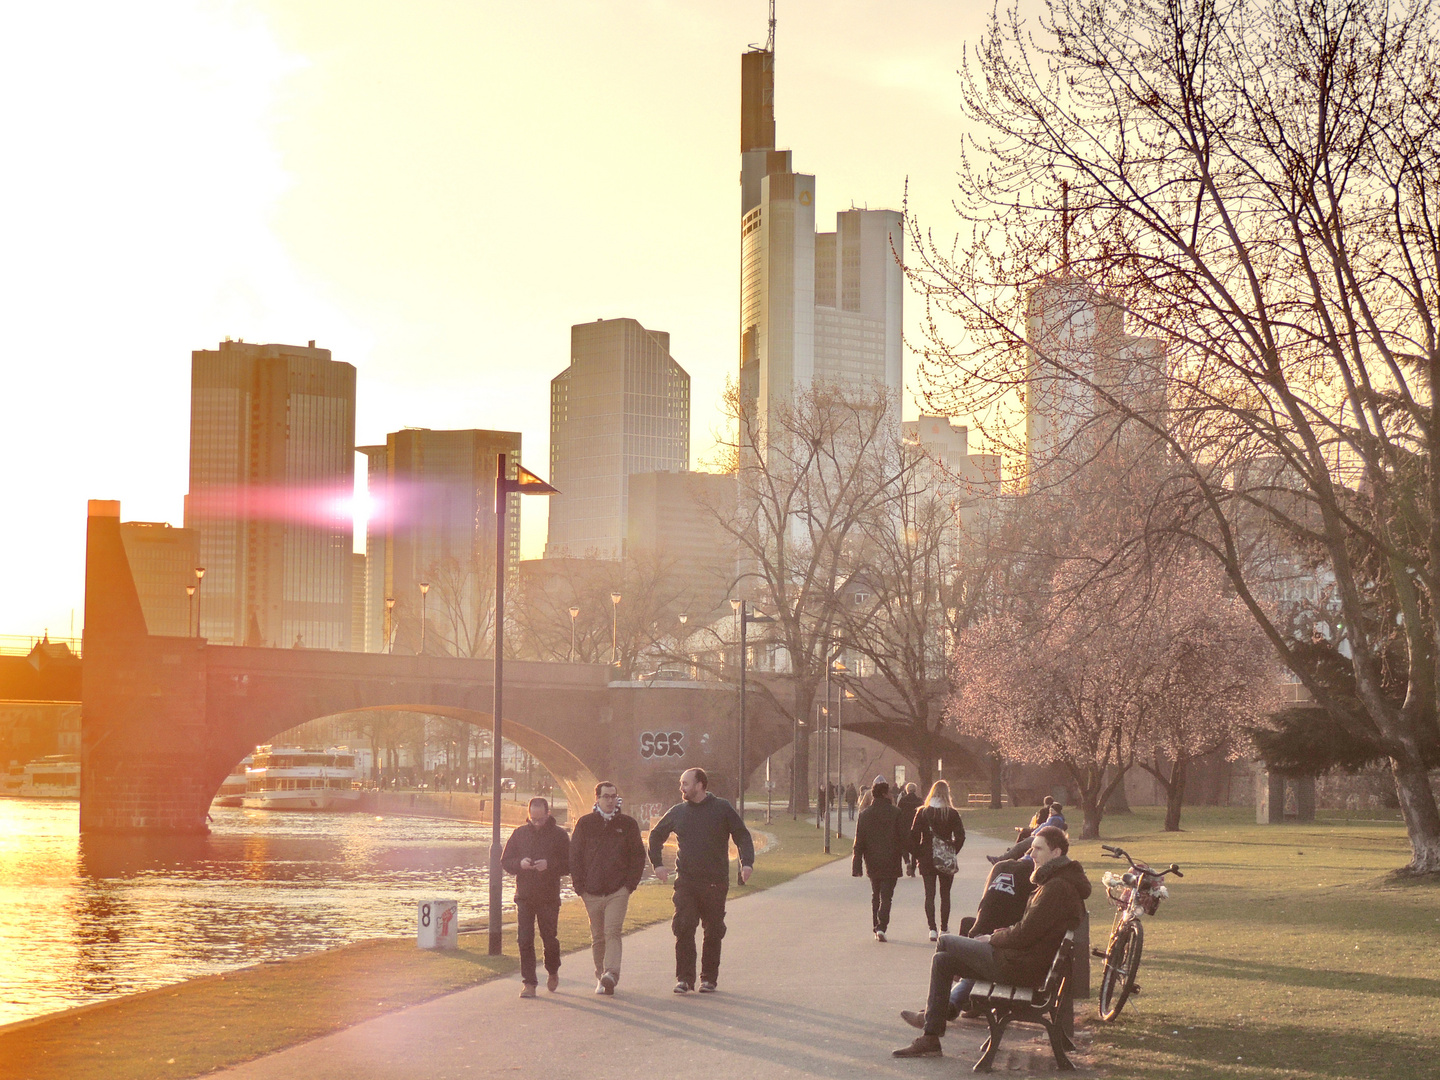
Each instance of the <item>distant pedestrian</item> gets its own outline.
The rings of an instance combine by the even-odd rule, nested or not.
[[[582,898],[589,915],[598,994],[613,994],[620,977],[623,927],[630,895],[639,885],[647,858],[636,819],[620,812],[617,785],[607,781],[597,784],[595,808],[575,822],[570,849],[570,867],[573,890]]]
[[[503,869],[516,877],[515,899],[518,918],[518,943],[522,980],[521,998],[535,998],[537,983],[535,939],[537,923],[544,950],[544,964],[548,974],[547,989],[554,993],[559,983],[558,973],[561,963],[558,936],[558,918],[560,906],[560,879],[569,872],[570,837],[550,814],[548,801],[538,796],[531,799],[528,806],[528,821],[514,830],[506,842],[501,859]]]
[[[951,904],[951,888],[957,868],[955,857],[965,842],[965,833],[961,817],[951,802],[950,789],[947,781],[937,780],[932,786],[926,804],[917,810],[910,831],[911,845],[917,859],[925,890],[925,909],[931,941],[936,941],[940,933],[947,933]],[[940,896],[940,915],[937,932],[936,899],[937,888]]]
[[[857,806],[859,798],[859,794],[853,782],[847,785],[845,791],[845,799],[848,810],[849,820],[854,821],[856,817]]]
[[[665,813],[649,833],[649,857],[661,882],[667,881],[669,871],[663,864],[663,845],[672,833],[679,841],[672,927],[676,941],[675,948],[677,981],[673,992],[680,994],[696,989],[696,926],[703,926],[703,942],[700,960],[700,993],[716,991],[722,943],[726,930],[724,919],[729,880],[729,842],[733,838],[739,853],[741,885],[750,880],[755,856],[752,837],[733,805],[709,792],[706,771],[693,767],[682,774],[680,784],[683,800]]]
[[[863,871],[869,877],[872,891],[872,931],[877,941],[885,943],[895,887],[902,870],[902,857],[908,831],[897,807],[890,801],[888,784],[881,780],[871,789],[873,801],[860,815],[855,831],[852,859],[852,876],[860,877]]]
[[[913,823],[914,814],[923,804],[923,800],[919,796],[917,787],[913,782],[905,786],[897,801],[897,806],[908,826]],[[904,862],[906,875],[912,877],[916,875],[918,865],[915,851],[907,840]]]

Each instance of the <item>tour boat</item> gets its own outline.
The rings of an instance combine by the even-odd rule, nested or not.
[[[242,806],[248,783],[248,768],[253,762],[253,754],[245,756],[226,777],[213,801],[217,806],[238,807]]]
[[[63,799],[78,799],[80,795],[80,764],[77,758],[64,755],[50,755],[10,769],[0,785],[0,794],[15,797]]]
[[[256,747],[252,764],[247,771],[247,783],[242,805],[248,808],[300,810],[349,810],[358,808],[361,791],[356,785],[361,772],[356,766],[356,754],[345,747],[324,750],[268,745]]]

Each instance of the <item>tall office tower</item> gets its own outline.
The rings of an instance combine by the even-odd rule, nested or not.
[[[630,475],[658,471],[683,472],[689,468],[690,378],[671,356],[669,333],[648,330],[634,319],[620,318],[572,326],[571,365],[552,380],[550,481],[561,493],[550,498],[546,558],[594,555],[612,559],[624,556]]]
[[[1135,413],[1161,424],[1165,413],[1165,349],[1159,340],[1127,334],[1125,327],[1126,311],[1121,301],[1080,280],[1060,276],[1033,289],[1027,301],[1027,389],[1025,405],[1026,437],[1025,476],[1033,480],[1047,467],[1057,479],[1086,462],[1097,447],[1113,440],[1124,418],[1107,404],[1101,390]],[[1128,424],[1130,431],[1139,431],[1140,425]]]
[[[366,626],[367,573],[368,561],[365,553],[352,553],[352,595],[350,651],[365,652]]]
[[[217,349],[192,352],[192,401],[189,493],[186,500],[186,525],[198,532],[200,564],[206,569],[198,600],[201,634],[216,643],[337,649],[350,648],[352,585],[352,516],[356,372],[352,365],[333,361],[327,348],[225,341]]]
[[[740,386],[745,407],[764,430],[773,411],[816,382],[846,383],[861,389],[883,387],[898,402],[903,387],[902,348],[904,230],[902,215],[891,210],[849,210],[838,214],[834,233],[815,234],[815,176],[793,172],[790,151],[775,149],[773,21],[767,48],[753,48],[742,55],[741,152],[741,297]]]
[[[187,587],[197,586],[195,568],[204,564],[199,562],[195,530],[154,522],[125,522],[120,525],[121,538],[137,589],[148,633],[159,636],[189,636],[194,634],[194,598],[187,591]]]
[[[366,542],[372,590],[366,605],[367,650],[418,653],[437,654],[474,657],[491,655],[496,532],[494,498],[498,454],[506,454],[507,473],[513,478],[521,457],[521,433],[504,431],[405,429],[388,435],[385,447],[361,447],[369,462],[369,493],[373,509]],[[520,497],[514,493],[507,498],[506,581],[514,580],[519,564]],[[386,597],[396,601],[389,612],[387,640]]]
[[[947,417],[923,414],[916,420],[904,422],[901,427],[905,440],[919,448],[923,455],[918,478],[923,489],[949,499],[961,528],[972,525],[985,506],[1000,497],[1002,485],[1002,462],[1001,455],[970,453],[968,426],[956,424]]]
[[[650,472],[630,476],[626,528],[626,553],[636,558],[653,560],[655,569],[670,579],[677,612],[686,611],[699,622],[709,613],[730,611],[726,601],[736,570],[738,544],[720,523],[731,519],[737,495],[736,475],[698,472]]]

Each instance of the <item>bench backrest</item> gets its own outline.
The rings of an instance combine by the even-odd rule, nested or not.
[[[1059,946],[1043,987],[1045,997],[1052,998],[1059,993],[1063,982],[1070,975],[1075,939],[1075,931],[1067,930]]]

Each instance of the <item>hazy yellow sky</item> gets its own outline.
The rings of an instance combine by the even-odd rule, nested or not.
[[[566,366],[571,323],[625,315],[671,334],[673,355],[692,374],[693,454],[703,456],[719,417],[713,405],[736,361],[739,53],[765,36],[766,0],[365,1],[361,0],[142,0],[135,2],[7,4],[0,27],[0,363],[0,421],[11,458],[0,480],[0,634],[66,633],[82,607],[86,499],[121,499],[124,519],[180,522],[188,470],[189,353],[222,340],[316,342],[358,369],[358,441],[370,443],[403,426],[520,429],[529,466],[548,472],[548,381]],[[796,169],[817,174],[817,223],[852,204],[899,208],[908,176],[912,208],[943,229],[960,141],[958,66],[990,7],[937,0],[779,0],[776,93],[779,143],[794,150]],[[525,504],[524,554],[539,555],[544,539],[543,499]],[[920,305],[907,296],[907,322],[913,334]]]

